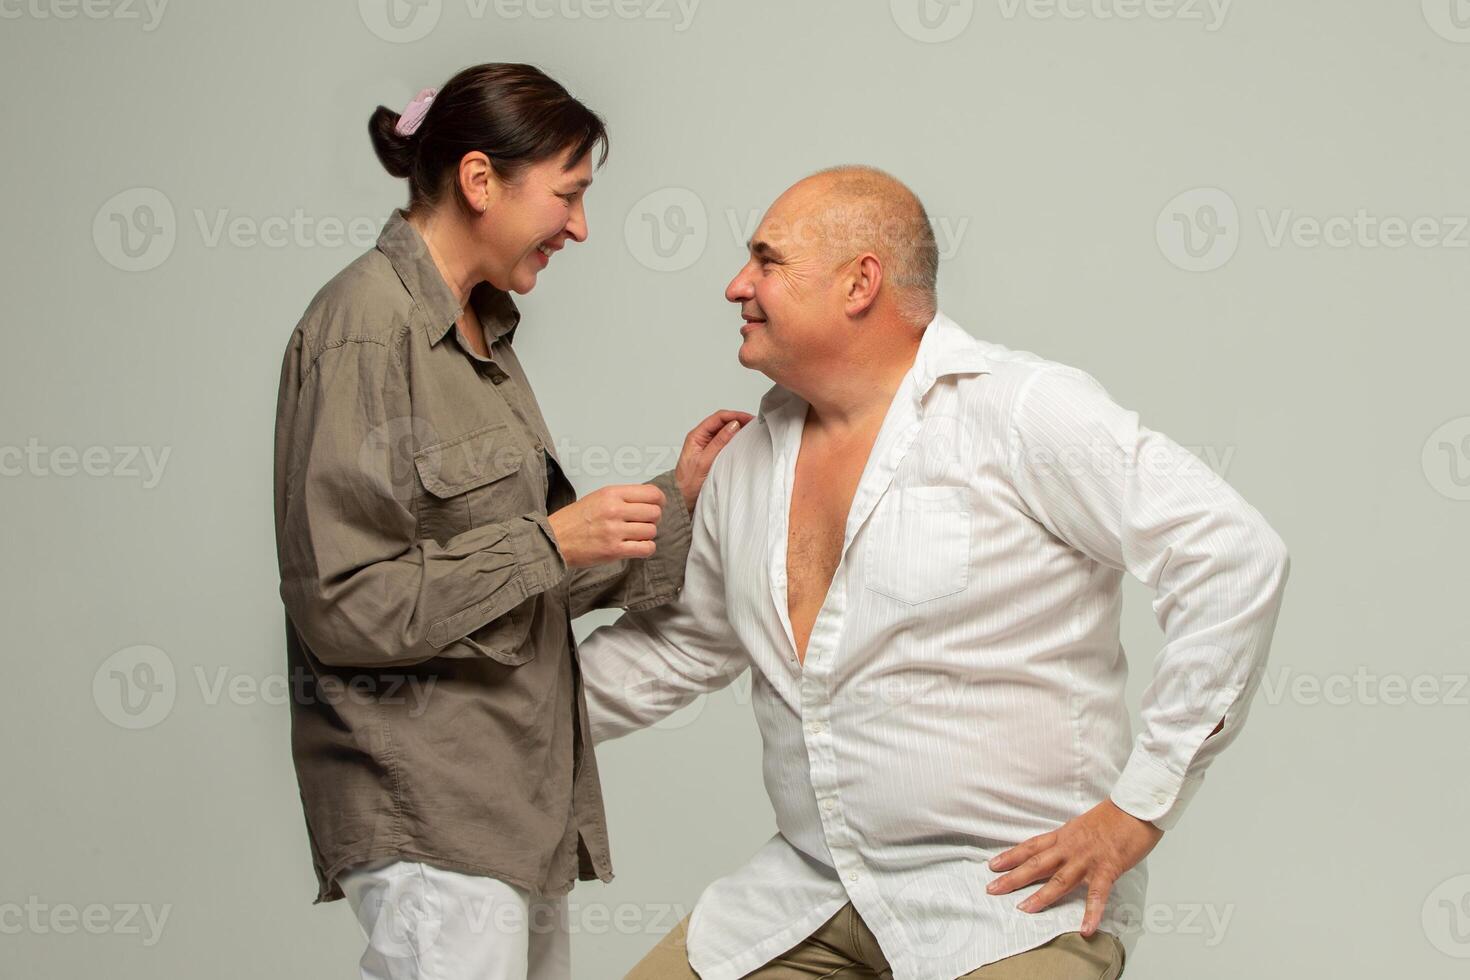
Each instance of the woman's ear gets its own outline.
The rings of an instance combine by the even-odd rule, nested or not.
[[[483,213],[495,205],[502,189],[500,183],[496,178],[487,155],[480,151],[472,151],[461,158],[458,177],[460,194],[473,212]]]

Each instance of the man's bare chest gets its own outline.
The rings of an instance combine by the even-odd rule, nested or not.
[[[799,648],[804,648],[805,638],[825,598],[841,560],[847,520],[872,442],[869,438],[837,445],[804,445],[798,458],[792,491],[787,540],[787,582],[789,611]]]

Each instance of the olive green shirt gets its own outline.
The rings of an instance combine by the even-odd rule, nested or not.
[[[321,902],[343,897],[336,877],[353,865],[391,856],[497,878],[551,897],[567,893],[578,878],[612,878],[604,814],[570,619],[596,607],[648,608],[677,596],[689,542],[689,516],[671,473],[653,480],[666,494],[654,557],[569,571],[545,515],[577,499],[556,458],[550,434],[511,344],[520,315],[508,294],[482,282],[469,297],[490,349],[489,359],[473,354],[455,324],[462,310],[403,210],[394,211],[376,244],[319,290],[289,339],[280,376],[274,459],[275,522],[290,676],[293,755]]]

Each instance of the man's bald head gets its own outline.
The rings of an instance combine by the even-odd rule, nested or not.
[[[792,212],[788,219],[792,227],[810,229],[813,244],[823,250],[835,268],[868,251],[879,257],[885,283],[894,290],[894,303],[902,317],[921,326],[927,324],[937,310],[938,252],[934,234],[926,211],[916,195],[898,179],[877,168],[847,164],[822,170],[798,182],[783,195]]]

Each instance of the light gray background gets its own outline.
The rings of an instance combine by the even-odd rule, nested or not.
[[[0,974],[27,978],[354,977],[362,939],[345,903],[311,907],[314,885],[288,749],[282,626],[271,524],[271,433],[280,354],[312,292],[370,244],[405,190],[380,170],[364,134],[367,116],[477,61],[538,63],[608,118],[614,150],[588,198],[591,240],[560,255],[522,306],[521,354],[582,490],[650,475],[698,418],[717,407],[753,408],[767,382],[736,363],[738,317],[721,297],[759,212],[793,180],[823,165],[864,161],[899,174],[953,232],[941,276],[942,308],[977,336],[1086,368],[1148,423],[1198,452],[1266,515],[1292,548],[1293,573],[1267,679],[1247,729],[1152,859],[1151,920],[1128,977],[1463,977],[1470,954],[1470,821],[1465,550],[1470,504],[1467,179],[1470,4],[1239,0],[1225,8],[1161,0],[1123,20],[1110,0],[1074,0],[1065,7],[963,0],[926,32],[911,1],[700,2],[689,19],[672,0],[543,0],[533,7],[432,0],[408,22],[413,41],[386,28],[385,0],[285,3],[68,6],[67,0],[0,2],[4,206],[3,506],[7,525],[4,791],[0,793]],[[601,752],[618,879],[574,892],[576,977],[619,977],[715,877],[735,867],[774,829],[759,777],[747,677],[737,687]],[[1143,587],[1129,581],[1125,629],[1135,705],[1160,640]],[[159,691],[143,716],[128,715],[111,671],[130,676],[142,657]],[[1275,231],[1281,221],[1349,219],[1366,215],[1338,246]],[[163,232],[130,260],[114,222],[146,216]],[[1213,248],[1191,260],[1177,231],[1210,222],[1221,229]],[[647,221],[694,229],[666,259],[654,251]],[[1418,239],[1391,248],[1367,219],[1421,222]],[[300,213],[304,237],[273,247],[249,236]],[[617,473],[586,451],[634,447],[635,472]],[[156,481],[141,459],[169,453]],[[150,936],[143,906],[169,918]]]

